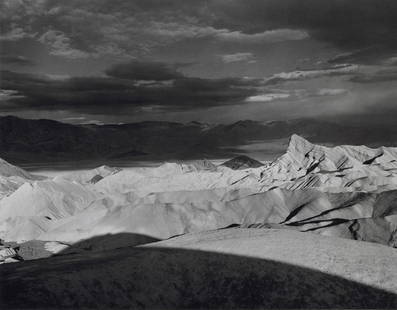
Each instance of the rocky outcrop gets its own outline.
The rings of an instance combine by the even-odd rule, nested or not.
[[[232,169],[235,170],[247,169],[252,168],[257,168],[262,166],[264,165],[260,162],[247,156],[243,155],[234,158],[223,163],[222,165]]]
[[[4,244],[2,240],[0,240],[0,264],[9,263],[15,262],[23,260],[21,256],[20,256],[18,252],[19,248],[18,246],[14,246]]]
[[[6,161],[0,158],[0,199],[8,195],[20,187],[23,183],[36,180],[43,179],[43,177],[33,175],[22,169],[16,166],[12,165]]]
[[[356,190],[367,191],[380,191],[397,188],[397,148],[388,147],[383,147],[376,149],[372,149],[365,146],[339,146],[331,148],[313,144],[298,135],[293,135],[290,140],[289,146],[286,153],[276,160],[268,167],[261,172],[261,179],[264,189],[279,187],[287,188],[292,190],[300,188],[315,187],[330,191],[352,191]]]

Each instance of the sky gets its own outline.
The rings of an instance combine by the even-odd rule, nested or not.
[[[0,0],[0,115],[13,115],[29,118],[48,118],[70,123],[123,123],[153,120],[186,122],[229,123],[244,119],[263,121],[296,119],[309,117],[333,120],[340,122],[394,125],[397,114],[397,0],[131,0]]]

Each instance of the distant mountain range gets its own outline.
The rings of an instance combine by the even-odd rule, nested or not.
[[[50,120],[41,119],[37,120],[19,118],[12,116],[0,117],[0,157],[14,164],[21,164],[78,161],[95,161],[102,164],[120,161],[137,160],[184,160],[202,158],[229,158],[249,152],[242,150],[239,146],[259,142],[272,141],[278,139],[285,139],[285,144],[289,136],[295,133],[306,137],[315,142],[334,144],[365,144],[370,146],[395,145],[397,141],[397,129],[389,126],[367,128],[365,124],[361,125],[343,125],[336,122],[327,122],[311,119],[302,119],[287,121],[260,122],[248,120],[241,121],[231,124],[208,125],[196,122],[185,123],[150,121],[136,123],[116,125],[73,125]]]

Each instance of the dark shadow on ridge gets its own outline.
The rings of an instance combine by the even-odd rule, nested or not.
[[[0,305],[2,309],[47,308],[105,308],[166,308],[170,309],[183,308],[364,308],[397,308],[397,295],[383,290],[311,269],[270,260],[204,251],[172,248],[137,247],[126,247],[102,252],[86,252],[0,266]]]
[[[54,255],[53,256],[74,254],[86,252],[99,252],[104,251],[113,250],[126,247],[131,247],[150,243],[162,240],[157,238],[141,234],[131,233],[118,233],[116,234],[109,234],[97,236],[90,238],[82,240],[71,245],[67,248]]]

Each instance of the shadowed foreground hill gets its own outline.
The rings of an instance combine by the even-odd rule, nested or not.
[[[1,278],[1,305],[5,308],[110,308],[225,308],[395,308],[397,304],[397,255],[392,249],[379,245],[281,230],[226,229],[218,231],[187,235],[141,247],[129,247],[110,251],[58,256],[40,260],[0,266]]]

